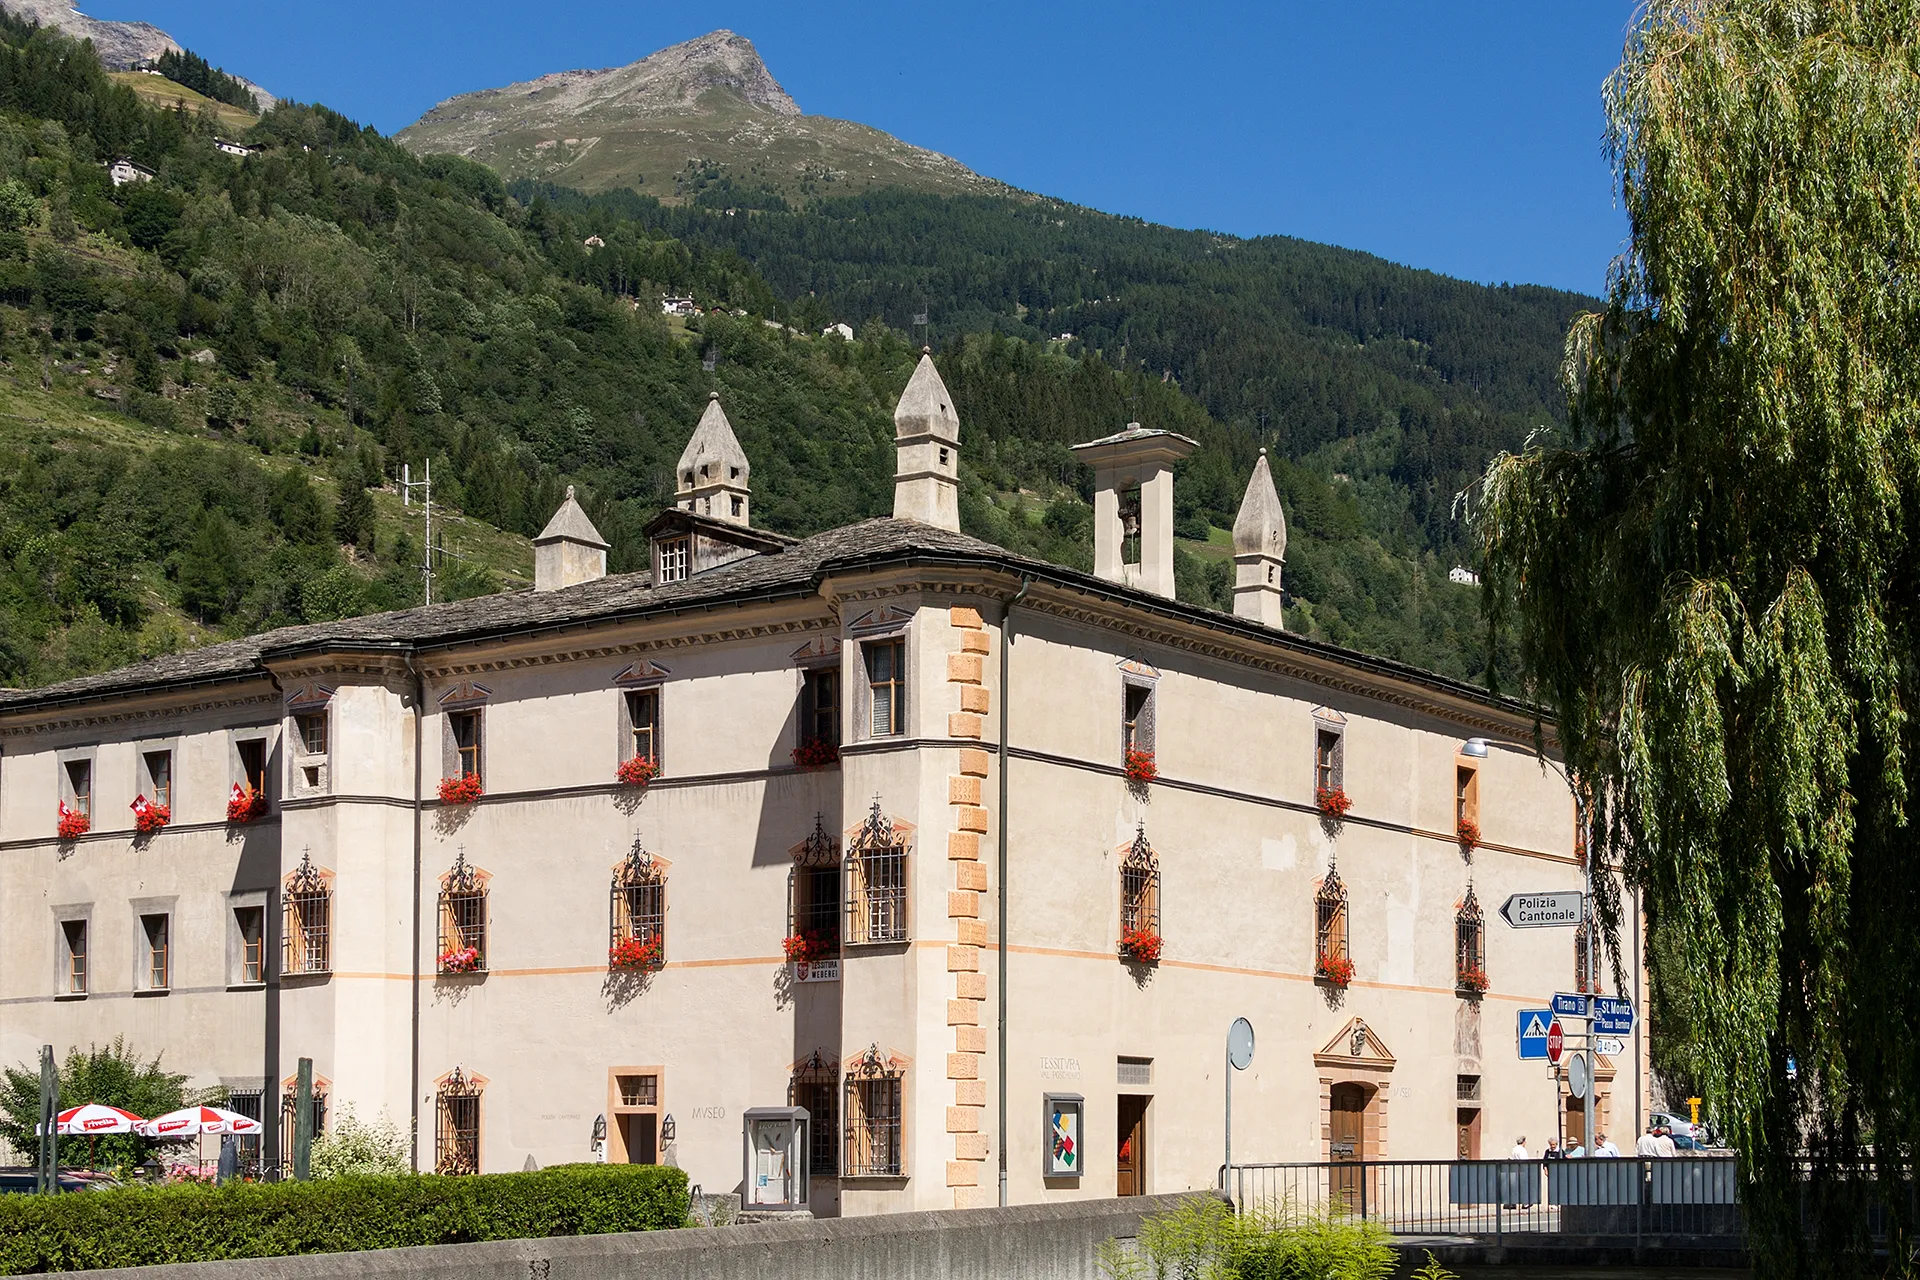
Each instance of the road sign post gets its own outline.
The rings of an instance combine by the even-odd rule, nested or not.
[[[1547,1047],[1548,1027],[1553,1021],[1553,1013],[1547,1009],[1520,1010],[1518,1018],[1518,1055],[1521,1061],[1543,1061],[1547,1059]]]
[[[1546,1053],[1548,1060],[1557,1066],[1561,1059],[1564,1047],[1564,1029],[1556,1017],[1548,1027],[1546,1039]]]
[[[1553,1013],[1559,1017],[1573,1017],[1585,1019],[1591,1015],[1587,996],[1579,994],[1557,993],[1552,998],[1551,1006]]]
[[[1592,1005],[1593,1031],[1598,1035],[1623,1036],[1631,1033],[1635,1018],[1632,1001],[1620,998],[1598,996],[1593,998]]]
[[[1230,1198],[1233,1193],[1231,1174],[1231,1102],[1232,1078],[1235,1071],[1245,1070],[1253,1059],[1255,1040],[1253,1026],[1247,1018],[1239,1017],[1231,1024],[1226,1043],[1227,1070],[1225,1074],[1224,1124],[1225,1138],[1222,1191]]]

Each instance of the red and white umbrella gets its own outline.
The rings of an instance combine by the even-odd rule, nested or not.
[[[143,1122],[138,1131],[153,1139],[182,1139],[206,1134],[217,1135],[223,1134],[252,1135],[262,1133],[261,1121],[224,1109],[205,1105],[186,1107]]]
[[[134,1132],[146,1123],[141,1117],[119,1108],[97,1103],[90,1103],[62,1111],[56,1116],[56,1133],[63,1135],[78,1135],[93,1136]]]

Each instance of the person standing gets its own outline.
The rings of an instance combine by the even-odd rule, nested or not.
[[[1526,1135],[1520,1135],[1517,1139],[1509,1158],[1520,1160],[1532,1159],[1526,1147]]]
[[[1665,1128],[1657,1130],[1655,1156],[1662,1158],[1674,1158],[1677,1153],[1676,1146],[1669,1130]]]
[[[1658,1144],[1655,1126],[1650,1124],[1636,1142],[1636,1156],[1643,1158],[1650,1158],[1658,1156]]]
[[[1620,1153],[1617,1147],[1602,1133],[1597,1136],[1596,1148],[1593,1154],[1597,1158],[1618,1158]]]
[[[1546,1145],[1543,1155],[1544,1161],[1556,1161],[1564,1159],[1565,1155],[1560,1148],[1557,1140],[1551,1138]]]

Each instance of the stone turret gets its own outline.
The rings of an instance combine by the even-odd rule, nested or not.
[[[1279,630],[1283,625],[1282,572],[1287,538],[1283,511],[1271,475],[1265,448],[1261,450],[1233,527],[1235,572],[1234,613]]]
[[[894,518],[907,518],[958,532],[958,474],[959,422],[952,400],[926,348],[895,409],[897,462]]]
[[[535,549],[535,590],[540,591],[556,589],[605,577],[608,546],[577,501],[574,487],[570,485],[560,506],[533,544]]]
[[[676,506],[682,510],[743,525],[750,523],[749,463],[720,404],[717,392],[711,393],[709,402],[676,467]]]

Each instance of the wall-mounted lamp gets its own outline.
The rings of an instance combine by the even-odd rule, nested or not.
[[[590,1145],[590,1150],[598,1150],[605,1141],[607,1134],[607,1123],[605,1114],[597,1115],[592,1127]]]
[[[669,1113],[663,1117],[660,1132],[660,1141],[664,1144],[674,1142],[677,1136],[677,1127],[673,1116]]]
[[[1461,747],[1461,755],[1473,758],[1487,758],[1489,751],[1489,741],[1484,738],[1470,738]]]

